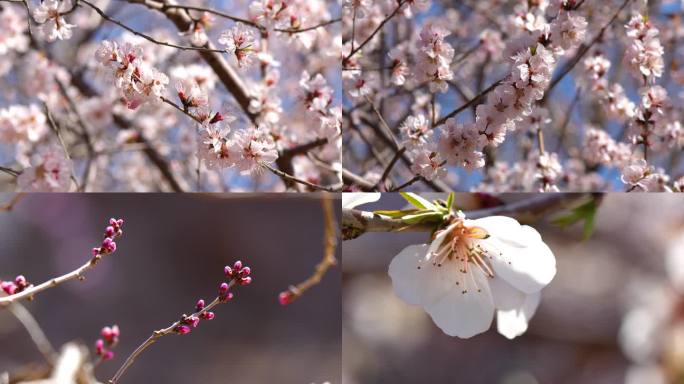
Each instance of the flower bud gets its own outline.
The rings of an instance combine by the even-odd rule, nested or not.
[[[229,266],[225,266],[224,268],[224,272],[226,277],[231,278],[233,277],[233,269]]]
[[[203,314],[202,312],[201,318],[205,320],[212,320],[215,318],[215,314],[212,312],[204,312]]]
[[[240,277],[244,278],[250,275],[251,271],[250,267],[246,266],[240,270]]]
[[[112,237],[116,234],[115,233],[114,227],[110,226],[108,226],[105,231],[105,236],[108,237]]]
[[[102,355],[104,351],[104,343],[102,339],[98,339],[95,344],[95,349],[96,355]]]
[[[15,294],[17,290],[17,286],[12,282],[5,281],[5,282],[0,283],[0,287],[6,294],[11,295]]]
[[[242,278],[238,281],[239,285],[245,286],[243,285],[248,285],[252,282],[252,278],[250,276],[246,276],[248,277]]]
[[[198,312],[204,309],[205,307],[205,301],[202,299],[200,299],[196,304],[195,308],[197,312]]]
[[[291,303],[294,296],[291,291],[284,291],[279,294],[278,298],[280,305],[285,306],[290,304]]]
[[[238,261],[235,262],[233,266],[233,269],[237,271],[241,270],[243,266],[242,262],[238,260]]]
[[[219,289],[219,296],[225,296],[229,289],[229,285],[226,283],[224,282],[220,284]]]
[[[26,288],[28,285],[27,279],[22,275],[17,275],[14,282],[20,290],[21,289]]]
[[[177,333],[181,335],[187,334],[191,332],[191,328],[187,325],[179,325],[173,330]]]

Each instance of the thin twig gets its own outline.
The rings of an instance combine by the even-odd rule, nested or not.
[[[44,332],[34,317],[22,304],[18,302],[8,306],[8,310],[15,316],[24,327],[40,352],[51,366],[54,365],[55,358],[57,354],[54,348],[46,336]]]
[[[71,157],[64,140],[61,134],[61,132],[50,111],[47,103],[44,103],[44,107],[46,116],[50,127],[54,131],[63,150],[66,158],[71,164],[71,170],[70,175],[72,180],[76,186],[77,190],[81,190],[78,181],[75,176],[73,162],[71,162]]]
[[[288,287],[288,295],[287,304],[291,303],[301,297],[308,289],[320,283],[322,278],[330,268],[337,265],[337,260],[335,256],[335,248],[337,244],[337,227],[332,203],[333,199],[328,195],[324,195],[321,200],[324,216],[324,226],[325,230],[324,239],[324,251],[322,260],[316,265],[314,273],[310,277],[298,284]]]
[[[22,193],[18,193],[14,195],[10,201],[4,204],[0,205],[0,212],[8,212],[12,210],[25,196],[26,198],[26,194]]]
[[[390,15],[386,17],[368,37],[360,44],[355,48],[344,58],[343,62],[347,61],[352,57],[368,43],[384,26],[388,22],[399,12],[407,0],[401,0],[398,5]]]
[[[109,16],[98,7],[86,0],[76,0],[85,4],[86,4],[102,17],[108,21],[113,23],[132,33],[137,36],[141,37],[155,44],[174,48],[184,50],[201,51],[206,52],[225,53],[225,50],[222,50],[210,48],[189,46],[183,46],[158,40],[150,36],[140,32]]]
[[[116,384],[127,370],[135,361],[138,356],[146,349],[156,342],[160,338],[172,334],[176,334],[175,330],[182,323],[182,319],[175,322],[168,327],[163,329],[154,331],[148,338],[129,355],[123,364],[109,381],[110,384]],[[216,297],[213,301],[200,310],[199,310],[188,317],[193,317],[201,318],[201,315],[209,311],[219,304],[226,302],[219,297]],[[229,289],[234,286],[235,282],[236,281],[232,280],[227,284]]]
[[[336,192],[337,190],[332,187],[328,187],[312,183],[298,178],[282,171],[273,167],[266,163],[261,163],[260,165],[267,169],[271,172],[280,177],[284,179],[310,187],[316,190],[331,192]]]

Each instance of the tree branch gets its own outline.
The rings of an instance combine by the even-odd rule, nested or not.
[[[533,195],[523,200],[513,202],[490,208],[464,212],[467,219],[476,219],[489,216],[500,215],[513,217],[521,221],[530,222],[552,213],[572,206],[592,196],[587,193],[579,193],[565,194],[555,193]],[[342,218],[342,230],[343,240],[351,240],[369,232],[396,232],[400,231],[415,232],[432,232],[435,228],[434,223],[423,223],[408,225],[400,219],[393,219],[370,212],[353,209],[343,209]]]

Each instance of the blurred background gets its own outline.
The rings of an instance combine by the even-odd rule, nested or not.
[[[107,257],[87,274],[84,282],[72,281],[39,294],[34,301],[26,304],[56,348],[71,340],[80,340],[91,349],[103,326],[117,324],[121,327],[121,339],[114,360],[102,363],[94,373],[102,383],[110,378],[126,357],[155,330],[167,327],[185,313],[192,313],[197,299],[212,300],[217,294],[217,286],[224,280],[223,267],[239,259],[252,268],[253,284],[234,288],[235,300],[215,308],[216,319],[202,323],[189,335],[164,337],[142,354],[122,379],[122,383],[263,383],[275,380],[282,383],[340,383],[341,361],[340,271],[334,267],[325,275],[321,283],[305,293],[297,302],[285,307],[278,305],[278,293],[310,276],[323,254],[323,214],[319,195],[154,195],[128,194],[48,195],[32,194],[19,201],[11,212],[0,212],[0,279],[8,280],[21,273],[33,282],[42,282],[49,278],[69,272],[89,260],[91,248],[100,244],[109,217],[125,218],[123,237],[117,240],[118,251]],[[20,370],[30,364],[43,362],[42,357],[20,323],[7,311],[0,311],[0,372]],[[0,194],[0,202],[6,202],[12,196]],[[335,209],[339,210],[339,202],[334,200]]]
[[[511,341],[498,334],[495,326],[486,333],[465,340],[446,336],[421,308],[406,304],[394,295],[387,269],[392,258],[406,246],[427,242],[429,233],[371,233],[343,243],[343,380],[344,384],[379,383],[557,384],[562,383],[684,383],[684,301],[682,297],[684,277],[684,197],[670,194],[606,194],[597,213],[596,231],[588,241],[582,241],[582,225],[561,229],[545,220],[529,224],[535,227],[557,256],[558,272],[554,280],[542,292],[542,301],[525,334]],[[363,210],[400,209],[407,204],[398,194],[384,194],[379,202],[358,207]],[[455,202],[465,209],[474,209],[492,198],[482,195],[457,194]],[[524,195],[499,195],[500,200],[509,201],[530,198]]]

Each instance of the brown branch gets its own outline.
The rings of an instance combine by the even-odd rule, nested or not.
[[[337,265],[337,260],[335,256],[335,248],[337,244],[337,227],[333,208],[332,197],[328,195],[324,195],[321,200],[324,216],[324,226],[325,230],[324,239],[324,251],[322,260],[316,265],[314,273],[305,280],[298,284],[289,287],[287,291],[280,294],[280,300],[283,305],[289,304],[295,301],[303,295],[307,290],[320,283],[323,277],[330,268]]]
[[[164,4],[161,11],[177,8],[178,9],[198,11],[209,13],[214,15],[228,19],[233,21],[242,23],[258,29],[263,30],[263,27],[247,19],[242,18],[230,15],[224,12],[219,11],[215,9],[208,8],[195,6],[182,5],[174,4]]]
[[[18,302],[8,306],[8,309],[24,327],[39,351],[50,365],[54,364],[57,353],[40,326],[33,316],[22,304]]]
[[[490,216],[501,215],[513,217],[521,221],[530,222],[552,213],[572,206],[592,196],[591,194],[583,193],[567,194],[555,193],[533,195],[528,198],[494,207],[465,212],[467,219],[476,219]],[[369,232],[395,232],[399,231],[416,232],[432,232],[435,228],[435,223],[422,223],[409,225],[400,219],[394,219],[371,212],[352,209],[343,209],[342,218],[342,230],[343,240],[351,240]]]
[[[323,186],[309,182],[305,180],[300,179],[287,173],[273,167],[266,163],[261,163],[260,165],[267,169],[271,172],[283,179],[296,183],[308,186],[316,190],[331,192],[337,192],[336,188]]]
[[[249,106],[251,97],[239,75],[235,71],[226,61],[221,53],[226,51],[214,50],[211,41],[204,46],[209,49],[198,50],[199,54],[217,75],[219,79],[236,100],[246,115],[255,123],[257,115],[249,111]],[[177,8],[169,8],[170,2],[161,2],[153,0],[127,0],[129,3],[142,5],[150,9],[161,13],[174,23],[179,31],[186,31],[191,27],[194,22],[185,10]]]
[[[12,210],[16,205],[18,203],[25,197],[26,197],[26,194],[22,193],[18,193],[14,195],[10,201],[4,204],[0,205],[0,212],[8,212]]]
[[[285,29],[275,28],[274,30],[278,32],[281,32],[290,34],[294,34],[298,33],[305,32],[327,26],[334,23],[341,22],[342,18],[337,18],[328,21],[322,22],[316,25],[308,27],[300,28],[293,28]]]
[[[360,44],[351,51],[343,60],[343,63],[347,61],[352,57],[368,43],[384,26],[388,22],[399,12],[407,0],[401,0],[397,6],[391,14],[387,16],[383,20],[369,36]]]
[[[188,50],[208,52],[216,52],[223,53],[226,51],[217,49],[211,48],[188,46],[183,46],[158,40],[146,34],[140,32],[109,16],[98,7],[86,0],[77,0],[77,2],[81,2],[87,5],[97,13],[104,19],[115,24],[137,36],[141,37],[155,44],[183,50]]]

